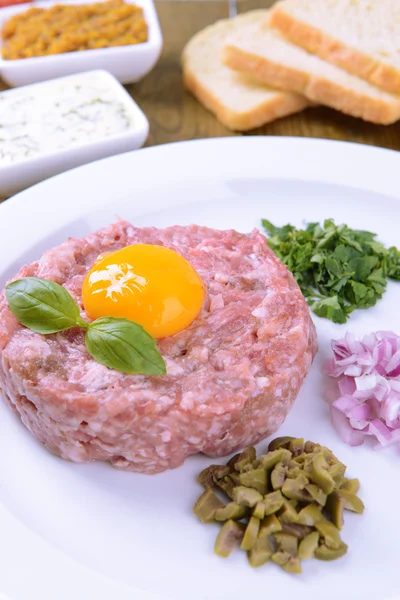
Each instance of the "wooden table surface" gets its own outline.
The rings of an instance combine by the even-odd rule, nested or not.
[[[155,0],[164,39],[164,47],[162,55],[155,69],[141,82],[126,87],[150,120],[150,134],[146,145],[149,146],[184,140],[235,135],[224,127],[189,94],[183,89],[180,68],[180,55],[185,44],[196,32],[219,19],[228,17],[228,0]],[[249,133],[251,135],[275,135],[312,137],[351,141],[400,150],[400,122],[389,127],[371,125],[322,107],[315,107],[298,114],[281,119]],[[239,12],[273,5],[273,0],[239,0],[238,5]],[[0,91],[7,88],[0,79]]]

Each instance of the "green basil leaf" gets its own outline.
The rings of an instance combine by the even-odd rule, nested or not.
[[[52,281],[34,277],[27,277],[12,282],[6,286],[6,297],[11,311],[21,324],[34,331],[41,334],[50,334],[65,330],[80,324],[79,309],[69,292],[63,287]]]
[[[154,338],[140,325],[124,318],[103,317],[89,324],[86,335],[85,342],[88,351],[94,359],[110,368],[129,374],[162,375],[166,374],[166,367],[163,359],[156,346]]]

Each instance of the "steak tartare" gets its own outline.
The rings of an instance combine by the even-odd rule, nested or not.
[[[9,309],[3,292],[0,297],[0,387],[10,406],[18,412],[24,424],[49,450],[65,459],[77,462],[96,460],[108,461],[117,468],[147,473],[155,473],[181,465],[188,455],[203,453],[208,456],[222,456],[259,441],[276,431],[285,419],[296,397],[316,351],[316,334],[307,305],[294,278],[268,247],[265,237],[256,230],[249,234],[242,234],[232,230],[222,231],[201,227],[137,228],[124,221],[120,221],[82,239],[72,239],[45,253],[39,261],[22,268],[15,278],[34,276],[52,280],[66,287],[82,310],[82,280],[99,255],[137,243],[163,245],[183,255],[198,272],[206,288],[205,300],[199,316],[188,328],[173,336],[158,340],[157,345],[166,363],[167,375],[160,376],[127,375],[99,364],[88,353],[84,344],[84,332],[77,328],[44,337],[20,325]]]

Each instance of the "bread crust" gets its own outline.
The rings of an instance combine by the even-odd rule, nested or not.
[[[238,71],[249,74],[267,85],[274,85],[284,90],[291,91],[303,95],[311,101],[319,104],[323,104],[352,116],[377,124],[388,125],[393,123],[400,119],[400,102],[394,98],[392,103],[368,95],[355,89],[347,88],[327,78],[315,75],[305,71],[280,64],[264,56],[258,55],[234,45],[226,45],[223,51],[222,60],[227,66]]]
[[[282,35],[295,44],[358,77],[391,93],[400,94],[400,71],[393,66],[376,60],[371,56],[349,46],[319,29],[303,21],[296,19],[278,3],[269,16],[269,24],[280,31]]]
[[[214,95],[208,86],[203,85],[195,73],[185,66],[183,69],[183,81],[186,88],[211,112],[217,117],[219,121],[229,129],[233,131],[247,131],[256,128],[280,118],[300,111],[310,104],[304,97],[277,91],[274,98],[269,98],[253,110],[244,112],[236,112],[228,108],[222,103],[218,97]]]

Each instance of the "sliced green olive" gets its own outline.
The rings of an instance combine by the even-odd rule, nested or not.
[[[235,466],[235,465],[238,461],[240,459],[241,453],[237,453],[227,462],[227,466],[234,470]]]
[[[329,561],[335,560],[346,554],[348,547],[341,539],[344,508],[361,514],[364,510],[364,504],[357,495],[360,485],[358,479],[347,479],[346,466],[326,447],[303,439],[288,436],[274,439],[269,445],[268,452],[257,459],[255,447],[250,446],[230,459],[227,465],[212,465],[200,473],[198,480],[206,489],[194,506],[194,512],[205,524],[217,520],[222,526],[215,543],[215,553],[227,558],[237,543],[247,554],[249,565],[259,567],[271,560],[290,573],[302,573],[301,560],[314,557],[320,560]],[[221,502],[215,491],[221,490],[231,500],[226,504]]]
[[[193,508],[194,512],[203,523],[209,523],[213,521],[217,510],[225,506],[211,489],[207,489],[200,497],[195,504]]]
[[[268,447],[268,452],[274,451],[280,448],[284,448],[288,450],[290,442],[296,438],[289,436],[284,436],[282,437],[278,437],[271,441]]]
[[[282,487],[282,494],[288,498],[297,500],[304,501],[310,500],[310,496],[305,487],[309,482],[306,476],[300,473],[295,479],[291,479],[287,478],[284,483]]]
[[[243,538],[241,542],[241,549],[246,550],[251,550],[255,545],[257,539],[260,526],[260,520],[252,516],[249,520]]]
[[[339,476],[343,477],[345,473],[347,468],[344,464],[340,462],[336,462],[331,466],[327,469],[329,474],[331,475],[331,477],[335,479],[338,475]]]
[[[278,517],[281,522],[292,523],[298,521],[298,514],[296,508],[291,504],[289,500],[283,498],[282,508],[279,510]]]
[[[324,538],[325,544],[328,548],[337,549],[340,547],[341,542],[340,533],[333,523],[323,520],[316,523],[315,526],[316,530],[319,532],[320,536]]]
[[[271,514],[263,519],[261,523],[259,533],[259,537],[269,536],[271,534],[282,530],[282,526],[275,514]]]
[[[249,459],[248,462],[243,462],[243,464],[240,468],[240,474],[249,472],[254,470],[253,464]],[[240,478],[240,475],[239,476]]]
[[[315,457],[312,464],[312,481],[322,489],[324,493],[329,494],[335,489],[335,483],[333,479],[326,469],[327,465],[326,461],[322,453],[318,453]]]
[[[301,466],[296,463],[293,462],[293,466],[290,466],[287,470],[287,477],[293,479],[294,479],[301,475],[305,477],[305,473]]]
[[[249,446],[245,448],[245,450],[241,453],[241,457],[249,457],[251,461],[253,461],[257,459],[257,455],[256,450],[254,446]]]
[[[343,476],[339,475],[338,475],[333,478],[335,483],[335,489],[340,487],[344,481],[345,478]]]
[[[265,503],[263,502],[258,502],[254,508],[253,511],[252,515],[257,518],[261,520],[264,519],[265,515],[265,508],[266,510]]]
[[[324,493],[317,485],[313,484],[309,484],[305,486],[305,488],[308,492],[313,500],[322,506],[325,506],[327,499],[327,494]]]
[[[286,552],[278,551],[276,551],[271,557],[273,561],[274,562],[279,565],[283,566],[292,558],[290,554]]]
[[[267,473],[264,468],[254,469],[241,473],[239,477],[240,483],[241,485],[253,488],[257,490],[264,495],[267,491]]]
[[[292,557],[283,565],[283,569],[288,572],[296,574],[301,574],[302,572],[301,563],[299,557]]]
[[[243,525],[231,520],[227,520],[224,524],[220,530],[215,543],[214,550],[216,554],[224,558],[228,557],[237,544],[242,540],[244,533],[244,529]]]
[[[344,518],[343,514],[344,510],[344,501],[342,497],[335,491],[327,497],[326,510],[335,526],[340,530],[342,529],[344,522]]]
[[[247,553],[249,564],[253,567],[257,567],[261,566],[265,564],[271,559],[273,552],[270,542],[269,536],[264,536],[262,537],[258,537],[252,549]]]
[[[304,525],[312,526],[319,521],[321,521],[323,518],[321,511],[316,504],[309,504],[299,511],[298,516],[298,523]]]
[[[233,490],[235,486],[235,485],[231,479],[230,476],[225,476],[224,479],[218,480],[216,483],[217,487],[223,491],[228,497],[228,498],[232,499],[233,495]]]
[[[287,468],[283,465],[279,463],[275,465],[275,466],[271,473],[271,484],[273,489],[276,490],[280,489],[283,485],[285,481],[286,478]]]
[[[255,447],[250,445],[251,446],[247,446],[240,454],[240,459],[246,458],[250,458],[251,461],[253,461],[257,459],[256,451]]]
[[[355,512],[359,514],[363,514],[365,506],[361,499],[355,494],[343,489],[338,490],[339,495],[343,500],[345,510],[346,509]]]
[[[238,472],[242,472],[246,466],[250,464],[251,468],[254,460],[256,460],[256,451],[253,446],[249,446],[240,454],[234,464],[233,468]]]
[[[218,521],[226,521],[231,519],[234,520],[239,520],[246,516],[248,510],[246,507],[240,506],[234,502],[230,502],[225,506],[216,510],[214,518]]]
[[[283,504],[284,499],[281,492],[279,491],[272,492],[264,496],[265,511],[265,515],[267,516],[277,512],[281,508]]]
[[[295,523],[288,523],[282,522],[282,532],[288,534],[293,535],[300,540],[307,536],[311,531],[311,527],[306,525]]]
[[[326,461],[329,467],[337,462],[339,462],[331,450],[324,446],[318,445],[317,446],[314,450],[314,453],[321,454],[322,454]]]
[[[293,463],[300,466],[302,469],[304,465],[304,463],[308,455],[304,453],[302,454],[297,456],[293,458]]]
[[[302,464],[303,473],[311,479],[312,473],[312,465],[314,458],[314,454],[309,454],[310,455],[307,455]]]
[[[201,471],[198,477],[198,482],[202,484],[206,489],[211,489],[215,488],[216,482],[224,477],[229,474],[230,468],[226,466],[222,465],[212,465]]]
[[[233,482],[235,486],[239,486],[240,484],[240,476],[238,473],[234,472],[230,473],[228,477],[229,477],[232,482]]]
[[[345,478],[340,487],[340,489],[343,489],[350,492],[354,494],[358,494],[360,487],[360,483],[358,479],[347,479]]]
[[[298,555],[300,559],[310,559],[314,557],[315,552],[318,547],[319,541],[319,533],[316,531],[310,533],[301,540],[298,551]]]
[[[292,439],[289,444],[289,450],[292,454],[295,457],[300,455],[303,454],[304,450],[305,443],[304,442],[304,438],[295,438],[297,439]]]
[[[238,486],[233,489],[233,501],[242,506],[246,506],[252,508],[259,502],[263,500],[263,496],[256,490],[252,488],[248,488],[244,486]]]
[[[321,546],[315,550],[315,558],[325,561],[332,561],[340,558],[347,553],[348,547],[343,541],[339,547],[339,548],[335,549],[329,548],[325,545]]]
[[[261,463],[264,468],[268,470],[273,468],[276,464],[280,463],[284,464],[288,463],[291,459],[291,454],[288,449],[280,448],[276,450],[268,453],[268,454],[261,456]]]
[[[274,536],[276,543],[278,551],[285,552],[289,553],[292,556],[297,556],[298,552],[298,539],[294,536],[289,534],[281,533],[275,533]]]
[[[306,441],[304,449],[305,452],[309,454],[309,453],[313,453],[313,452],[317,445],[316,443],[310,441]]]

